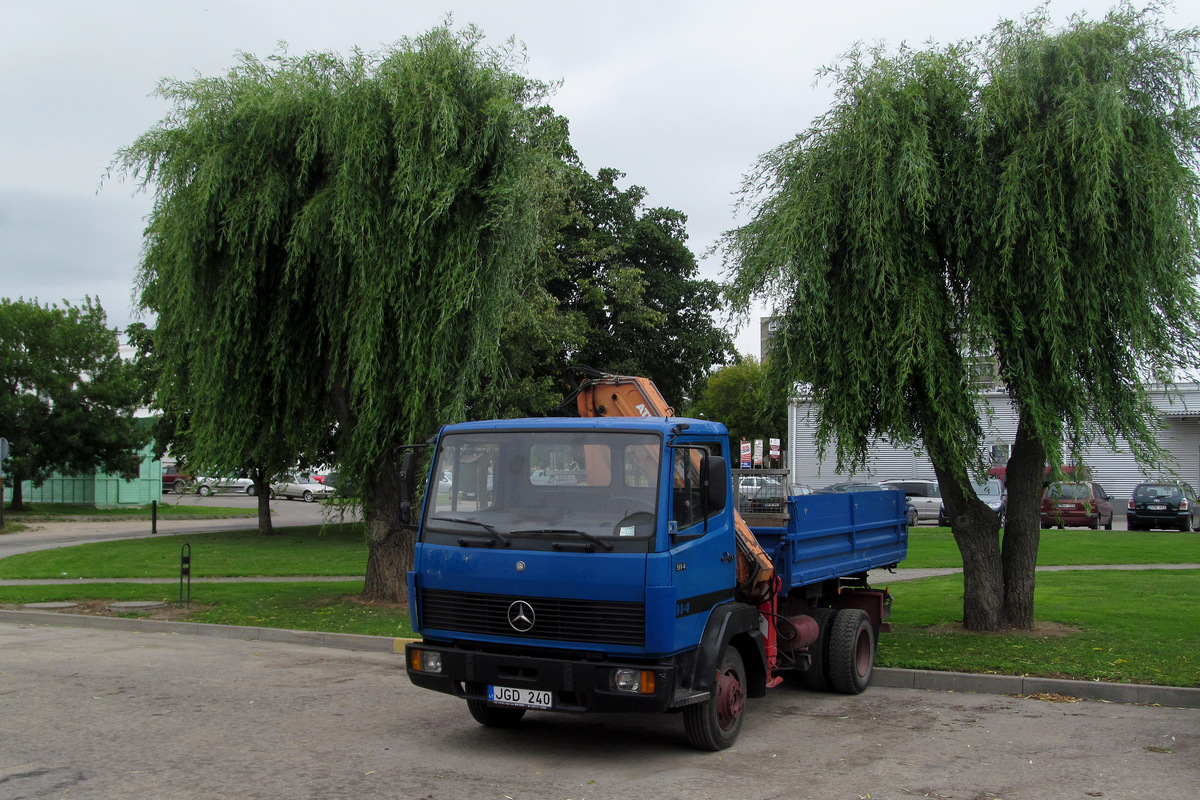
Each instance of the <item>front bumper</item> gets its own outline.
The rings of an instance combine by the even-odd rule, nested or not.
[[[488,685],[552,692],[552,706],[550,710],[568,712],[663,712],[674,704],[679,666],[675,663],[596,660],[576,660],[520,654],[507,654],[466,649],[447,644],[421,642],[406,645],[406,666],[409,677],[414,685],[466,699],[486,700]],[[619,691],[612,687],[612,674],[617,667],[651,671],[654,676],[653,691],[648,693]],[[434,673],[414,670],[414,651],[435,651],[441,656],[441,671]]]

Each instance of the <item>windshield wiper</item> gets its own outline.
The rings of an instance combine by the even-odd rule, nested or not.
[[[607,551],[613,551],[612,544],[594,535],[578,529],[528,529],[530,530],[511,531],[512,535],[525,535],[536,534],[559,535],[575,535],[586,539],[593,544],[601,546]],[[558,542],[553,543],[556,548],[561,547]]]
[[[472,525],[483,528],[492,538],[491,543],[493,544],[498,541],[507,547],[511,545],[511,540],[505,535],[489,524],[469,519],[465,519],[442,517],[430,517],[431,520],[465,524]],[[459,544],[464,546],[471,540],[463,539],[459,539]]]

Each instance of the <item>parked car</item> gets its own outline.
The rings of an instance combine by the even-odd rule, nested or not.
[[[1112,530],[1114,512],[1109,497],[1100,484],[1089,481],[1060,481],[1049,484],[1044,492],[1041,507],[1041,528],[1058,527],[1087,527],[1098,530],[1102,526],[1107,530]]]
[[[1164,481],[1144,481],[1134,488],[1127,510],[1127,526],[1129,531],[1148,530],[1155,528],[1176,528],[1181,531],[1200,530],[1200,501],[1190,484],[1180,481]]]
[[[271,482],[271,496],[287,499],[301,499],[307,502],[313,502],[331,497],[336,493],[336,488],[328,483],[319,481],[309,475],[302,474],[284,476],[284,479]]]
[[[740,509],[743,513],[780,514],[784,513],[786,502],[784,486],[778,482],[764,484],[758,487],[754,495],[750,497],[742,496]]]
[[[938,519],[941,502],[940,487],[936,481],[919,479],[892,479],[883,481],[881,483],[904,492],[909,501],[915,506],[918,512],[918,521],[934,522]]]
[[[164,466],[162,480],[162,490],[164,493],[174,490],[177,494],[181,494],[191,482],[191,477],[179,471],[176,464]]]
[[[782,489],[782,485],[778,478],[768,475],[744,475],[739,478],[739,496],[744,499],[753,498],[763,486],[778,486]]]
[[[257,492],[251,479],[242,477],[231,478],[202,476],[195,479],[196,492],[201,496],[205,497],[218,493],[244,493],[250,496],[256,496]]]
[[[794,483],[788,484],[787,493],[788,497],[809,495],[815,492],[809,485]]]
[[[991,477],[982,483],[974,482],[972,487],[977,497],[987,504],[998,517],[1002,527],[1006,517],[1007,494],[998,478]],[[944,503],[939,506],[938,519],[939,526],[948,526],[950,522],[947,516]]]

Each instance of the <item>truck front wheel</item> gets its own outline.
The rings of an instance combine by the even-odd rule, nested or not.
[[[747,684],[744,663],[740,654],[734,646],[728,645],[723,654],[711,698],[704,702],[684,707],[685,730],[690,744],[699,749],[713,751],[723,750],[732,745],[739,735],[744,715]]]
[[[472,717],[479,723],[487,727],[500,728],[512,728],[518,725],[525,713],[525,709],[490,705],[486,700],[467,699],[468,708]],[[486,687],[481,684],[468,684],[468,691],[475,693],[486,693]]]
[[[834,617],[830,634],[828,660],[829,679],[835,691],[845,694],[858,694],[865,690],[872,676],[875,650],[875,634],[869,615],[860,609],[846,608],[838,611]]]

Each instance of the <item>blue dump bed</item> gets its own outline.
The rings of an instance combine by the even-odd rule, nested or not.
[[[782,579],[781,596],[794,588],[864,571],[893,565],[907,557],[906,495],[899,491],[885,490],[855,493],[815,494],[788,498],[789,521],[786,528],[751,526],[751,530],[774,563],[776,574]]]

